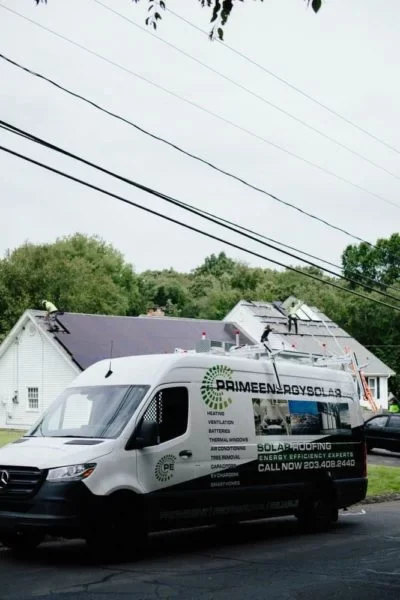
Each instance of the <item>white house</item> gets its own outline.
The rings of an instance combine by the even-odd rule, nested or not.
[[[193,349],[204,333],[208,338],[235,344],[236,339],[235,327],[227,322],[206,320],[172,318],[155,316],[147,317],[126,317],[67,313],[58,315],[56,321],[49,324],[45,319],[45,312],[27,309],[0,346],[0,428],[27,429],[33,425],[41,413],[79,373],[93,363],[111,357],[143,354],[170,353],[176,348]],[[240,338],[241,343],[251,343],[243,334]]]
[[[36,319],[39,314],[43,322],[43,314],[39,311],[26,311],[8,335],[0,346],[0,427],[19,429],[27,429],[35,422],[40,414],[60,392],[81,370],[57,342]]]
[[[363,370],[372,393],[378,406],[383,409],[388,407],[388,379],[396,373],[386,365],[369,350],[362,345],[315,307],[310,307],[293,297],[289,297],[283,302],[251,302],[242,300],[226,315],[225,320],[235,324],[244,335],[252,339],[253,343],[258,343],[267,323],[273,328],[274,332],[269,335],[268,340],[270,347],[277,350],[284,349],[289,349],[310,354],[329,355],[343,355],[349,351],[354,352],[359,365],[363,366]],[[288,331],[287,322],[287,309],[293,301],[297,303],[298,334]]]
[[[0,346],[0,428],[26,429],[32,426],[41,413],[80,372],[101,359],[120,356],[174,352],[175,348],[193,349],[204,333],[208,339],[236,344],[238,334],[240,344],[258,343],[266,324],[270,324],[275,331],[269,335],[268,343],[275,349],[285,348],[313,354],[343,354],[348,347],[356,354],[359,364],[365,365],[364,370],[370,387],[379,406],[386,409],[388,398],[388,378],[395,373],[368,350],[350,336],[316,308],[301,304],[298,309],[299,330],[297,335],[287,330],[287,319],[285,307],[294,299],[290,298],[284,303],[273,303],[240,301],[222,321],[170,318],[161,316],[127,317],[67,313],[58,315],[55,321],[50,324],[45,320],[45,313],[41,311],[27,310],[9,333]]]

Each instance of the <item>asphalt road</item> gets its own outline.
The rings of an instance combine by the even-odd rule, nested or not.
[[[389,466],[400,467],[400,453],[395,453],[384,450],[378,449],[373,449],[368,455],[368,464],[377,465]]]
[[[295,519],[288,518],[242,524],[227,531],[211,528],[154,535],[140,560],[116,565],[93,563],[87,555],[85,546],[78,542],[54,542],[41,545],[29,559],[17,559],[4,549],[0,551],[0,600],[25,600],[31,598],[38,600],[105,600],[109,599],[150,600],[156,599],[201,600],[361,600],[398,600],[400,593],[400,501],[366,506],[343,513],[334,529],[328,533],[307,535],[299,533]]]

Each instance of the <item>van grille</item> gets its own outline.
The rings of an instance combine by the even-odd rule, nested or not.
[[[0,465],[0,500],[4,498],[15,499],[25,498],[35,494],[43,481],[44,474],[40,469],[29,467],[22,467],[6,466]]]

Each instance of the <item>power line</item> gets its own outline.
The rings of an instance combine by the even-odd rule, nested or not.
[[[164,194],[158,192],[159,196],[168,202],[182,208],[187,211],[202,217],[240,235],[302,262],[356,285],[359,285],[359,282],[349,277],[339,274],[299,256],[278,248],[272,244],[261,240],[240,230],[235,223],[228,222],[224,219],[214,214],[202,210]],[[137,186],[137,182],[118,174],[49,142],[26,131],[12,125],[4,121],[0,120],[0,127],[6,130],[71,158],[130,185]],[[399,298],[380,290],[375,289],[363,283],[364,288],[396,301],[400,300]],[[146,186],[142,186],[143,188],[150,189]],[[261,237],[256,232],[256,236]]]
[[[173,143],[161,137],[154,134],[121,116],[108,110],[83,96],[76,93],[48,78],[43,75],[28,68],[0,53],[0,58],[29,74],[49,83],[58,89],[88,104],[94,108],[125,123],[148,136],[167,145],[189,157],[194,159],[219,172],[230,177],[251,188],[262,193],[279,202],[299,212],[347,235],[372,247],[375,247],[368,242],[316,216],[306,212],[294,205],[284,201],[263,189],[259,188],[232,174],[218,167],[206,160],[185,150]],[[294,250],[304,255],[341,270],[341,266],[311,254],[242,226],[235,224],[238,228],[289,249]],[[361,279],[385,288],[399,291],[399,288],[392,285],[384,285],[380,282],[364,275]],[[220,217],[220,220],[232,225],[233,223]],[[212,214],[202,210],[207,216]]]
[[[133,20],[105,4],[100,0],[92,0],[98,5],[129,23],[146,34],[173,49],[177,52],[225,80],[276,110],[334,144],[338,146],[371,165],[383,171],[394,178],[400,181],[400,176],[387,169],[383,166],[375,162],[364,155],[354,150],[345,144],[336,139],[284,109],[244,85],[205,63],[168,41],[161,38],[150,29],[142,26],[138,24]]]
[[[231,126],[236,129],[253,137],[305,163],[335,178],[340,181],[353,187],[396,208],[400,209],[400,205],[346,178],[341,176],[334,172],[281,146],[262,136],[210,110],[195,102],[185,98],[174,92],[131,70],[116,62],[57,32],[11,9],[0,3],[0,7],[12,13],[59,38],[102,60],[111,65],[139,79],[181,101]]]
[[[96,190],[133,205],[146,211],[195,231],[222,242],[253,255],[303,275],[351,294],[377,303],[392,309],[400,311],[400,307],[388,304],[379,300],[370,298],[358,292],[340,286],[332,282],[284,264],[254,252],[210,234],[177,220],[132,202],[119,196],[68,174],[45,164],[20,154],[0,145],[0,149],[41,167]],[[132,186],[183,208],[182,203],[167,195],[129,179],[125,178],[103,168],[49,143],[45,141],[42,145],[77,160],[94,168],[132,185]],[[218,224],[250,239],[255,239],[250,236],[224,225],[213,219],[203,216],[203,218]],[[15,132],[23,137],[32,141],[36,141],[33,136],[21,130],[21,133]],[[9,131],[14,130],[2,122],[1,127]],[[190,212],[197,214],[195,209],[191,207]],[[281,253],[288,254],[287,252],[277,249]],[[271,245],[255,240],[271,247]]]
[[[5,55],[0,53],[0,58],[4,60],[29,74],[47,82],[62,91],[86,103],[108,115],[119,120],[154,139],[167,145],[187,156],[235,180],[252,189],[265,195],[281,204],[293,209],[297,211],[303,215],[315,220],[352,238],[373,247],[371,243],[315,215],[306,211],[295,205],[284,200],[260,187],[253,185],[239,176],[237,176],[219,167],[207,160],[186,150],[170,141],[151,132],[124,117],[105,108],[91,100],[65,87],[51,79],[18,63]]]
[[[341,120],[360,131],[369,137],[390,149],[400,155],[400,150],[390,144],[377,136],[373,134],[359,125],[315,98],[286,79],[278,75],[237,49],[223,41],[222,41],[217,38],[217,42],[221,44],[225,48],[239,56],[243,59],[267,74],[274,78],[301,95],[327,111]],[[209,37],[209,33],[205,30],[180,15],[169,8],[165,7],[166,11],[196,30]]]
[[[0,58],[15,66],[23,71],[47,82],[70,95],[85,102],[95,108],[131,126],[156,140],[166,144],[191,158],[197,160],[219,172],[232,178],[255,190],[260,192],[283,204],[288,206],[334,229],[336,229],[355,239],[365,243],[372,247],[373,245],[359,237],[333,225],[318,217],[304,211],[298,207],[284,201],[264,190],[256,187],[242,179],[228,172],[223,170],[206,160],[185,150],[169,141],[154,134],[121,116],[108,110],[92,101],[64,87],[52,80],[20,64],[6,56],[0,53]],[[221,221],[237,227],[237,228],[250,233],[284,247],[334,267],[341,270],[341,266],[284,243],[237,224],[235,224],[228,220],[218,217]],[[386,289],[392,289],[396,292],[400,289],[392,285],[385,285],[378,281],[363,275],[362,280],[378,285]],[[211,213],[198,209],[199,211],[211,216]]]

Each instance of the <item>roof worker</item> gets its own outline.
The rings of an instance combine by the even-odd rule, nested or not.
[[[49,321],[52,319],[54,319],[55,315],[59,312],[57,307],[51,302],[47,300],[43,300],[41,304],[43,304],[42,305],[46,311],[46,320]]]
[[[400,409],[399,402],[396,397],[393,396],[393,397],[389,399],[389,412],[394,413],[400,413]]]
[[[291,332],[292,324],[294,325],[295,333],[297,336],[298,332],[298,323],[297,310],[301,304],[302,303],[297,303],[293,300],[287,310],[288,316],[288,325],[287,323],[289,333]]]
[[[271,325],[267,324],[263,332],[260,340],[262,344],[263,343],[266,342],[268,339],[269,334],[274,331],[270,326]]]

